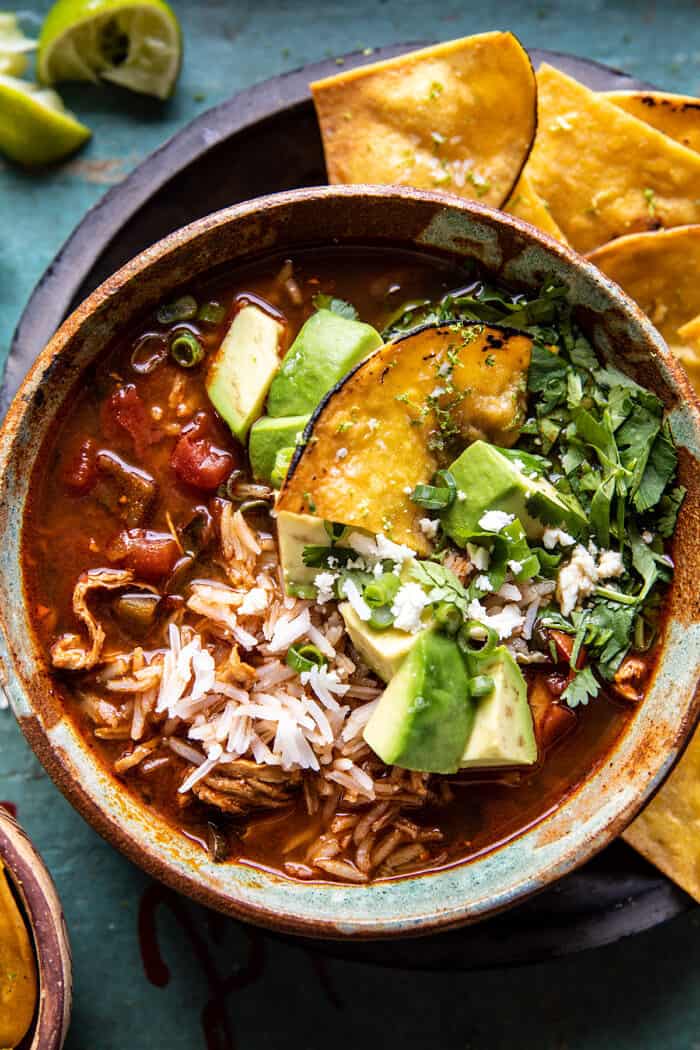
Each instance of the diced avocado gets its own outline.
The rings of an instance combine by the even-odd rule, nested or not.
[[[244,440],[252,423],[260,416],[265,398],[280,364],[279,348],[284,326],[256,306],[247,305],[237,313],[222,343],[212,360],[207,373],[205,384],[211,402],[239,440]]]
[[[454,773],[459,768],[474,717],[474,708],[469,693],[469,684],[464,662],[456,643],[445,635],[429,630],[419,635],[384,692],[364,731],[364,740],[385,763],[420,771],[440,773]]]
[[[282,449],[295,446],[300,438],[309,419],[308,415],[276,417],[263,416],[255,421],[250,431],[248,449],[252,471],[256,480],[270,482],[277,454]]]
[[[329,537],[322,519],[309,515],[280,511],[277,516],[277,532],[280,560],[282,568],[284,587],[287,594],[306,597],[314,597],[316,592],[313,584],[315,577],[321,570],[303,564],[303,551],[305,546],[329,545]]]
[[[459,545],[464,546],[471,537],[484,531],[478,522],[487,511],[497,510],[514,514],[521,522],[528,539],[540,539],[547,525],[560,526],[577,536],[587,527],[585,515],[574,499],[563,495],[544,477],[520,468],[518,460],[483,441],[475,441],[452,464],[449,469],[463,498],[456,498],[441,516],[443,530]]]
[[[532,765],[537,759],[538,754],[532,716],[528,702],[526,682],[514,658],[503,645],[494,650],[493,659],[480,668],[480,672],[493,678],[494,686],[492,692],[476,701],[476,712],[473,726],[460,762],[460,768],[474,769],[507,766],[519,766]]]
[[[383,343],[379,334],[371,325],[343,317],[327,309],[320,309],[305,322],[284,358],[281,366],[270,387],[267,408],[270,416],[279,417],[312,413],[323,397],[351,368]]]
[[[290,446],[278,450],[270,477],[270,482],[273,488],[277,489],[281,489],[289,469],[295,450],[295,446]]]
[[[360,619],[356,612],[348,602],[343,602],[337,607],[344,621],[347,632],[355,648],[368,666],[373,671],[385,682],[389,682],[398,671],[401,664],[421,636],[423,632],[412,634],[392,628],[376,630]]]

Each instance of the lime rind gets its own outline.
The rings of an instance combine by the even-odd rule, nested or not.
[[[13,160],[25,166],[40,166],[53,163],[74,152],[91,136],[90,130],[79,122],[65,107],[60,97],[55,91],[12,76],[0,75],[0,150]]]
[[[47,16],[39,43],[38,68],[39,79],[48,84],[69,80],[97,80],[101,78],[134,91],[165,99],[172,93],[181,65],[181,36],[178,22],[170,7],[161,0],[141,0],[137,4],[121,0],[58,0]]]
[[[28,62],[28,54],[37,48],[37,41],[26,36],[19,25],[17,15],[9,13],[0,13],[0,75],[6,75],[18,77],[23,75],[27,68]]]

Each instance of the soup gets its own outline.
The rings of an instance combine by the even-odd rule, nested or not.
[[[615,369],[603,367],[556,285],[532,294],[495,284],[470,266],[398,251],[342,248],[268,260],[181,293],[109,348],[82,381],[42,451],[25,524],[24,549],[33,622],[72,718],[116,778],[219,862],[235,861],[273,869],[293,878],[364,882],[453,864],[493,848],[542,818],[604,761],[643,696],[663,618],[663,594],[673,569],[665,549],[683,493],[675,485],[675,453],[658,400]]]

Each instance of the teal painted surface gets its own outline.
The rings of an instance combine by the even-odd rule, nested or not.
[[[77,86],[63,92],[67,102],[95,129],[95,139],[77,160],[55,171],[32,177],[0,165],[0,357],[6,353],[14,324],[36,280],[84,212],[114,182],[191,117],[245,86],[311,61],[356,48],[427,37],[444,38],[497,27],[514,29],[527,45],[563,50],[601,60],[674,91],[700,92],[700,8],[694,3],[613,2],[583,0],[531,5],[502,0],[496,20],[484,14],[486,6],[450,0],[438,5],[408,0],[338,2],[211,0],[187,3],[176,3],[189,45],[177,97],[164,106],[107,89]],[[231,994],[229,1014],[239,1050],[261,1050],[285,1045],[312,1050],[329,1045],[329,1032],[339,1032],[335,1044],[343,1050],[366,1043],[446,1050],[541,1050],[639,1049],[700,1050],[700,908],[654,932],[590,954],[509,972],[463,975],[411,975],[334,962],[326,968],[335,993],[329,996],[305,952],[264,937],[265,960],[248,974],[249,940],[243,927],[219,922],[213,950],[222,975],[239,969],[242,987]],[[75,957],[76,1003],[68,1050],[174,1050],[204,1047],[199,1013],[209,995],[189,942],[167,909],[158,914],[158,928],[172,980],[161,989],[145,981],[136,937],[138,905],[148,880],[93,833],[62,799],[24,743],[10,715],[0,711],[0,796],[18,803],[20,818],[44,855],[64,901]],[[23,4],[38,16],[49,4]]]

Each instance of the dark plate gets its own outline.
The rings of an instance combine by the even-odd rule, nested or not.
[[[3,413],[28,368],[67,314],[93,289],[135,254],[170,232],[211,211],[264,194],[297,187],[323,184],[326,180],[320,136],[308,90],[309,81],[338,71],[337,63],[332,59],[256,85],[204,113],[148,158],[89,211],[48,268],[33,293],[15,331],[0,401]],[[494,919],[466,929],[423,939],[417,952],[412,941],[368,942],[360,944],[314,943],[314,950],[384,965],[411,968],[470,968],[524,963],[605,944],[649,928],[689,908],[693,902],[620,840],[578,871],[535,898]],[[649,89],[649,85],[591,61],[557,53],[532,51],[533,64],[545,59],[595,89]],[[418,45],[399,45],[379,50],[370,57],[358,54],[345,56],[344,69],[389,57]]]

